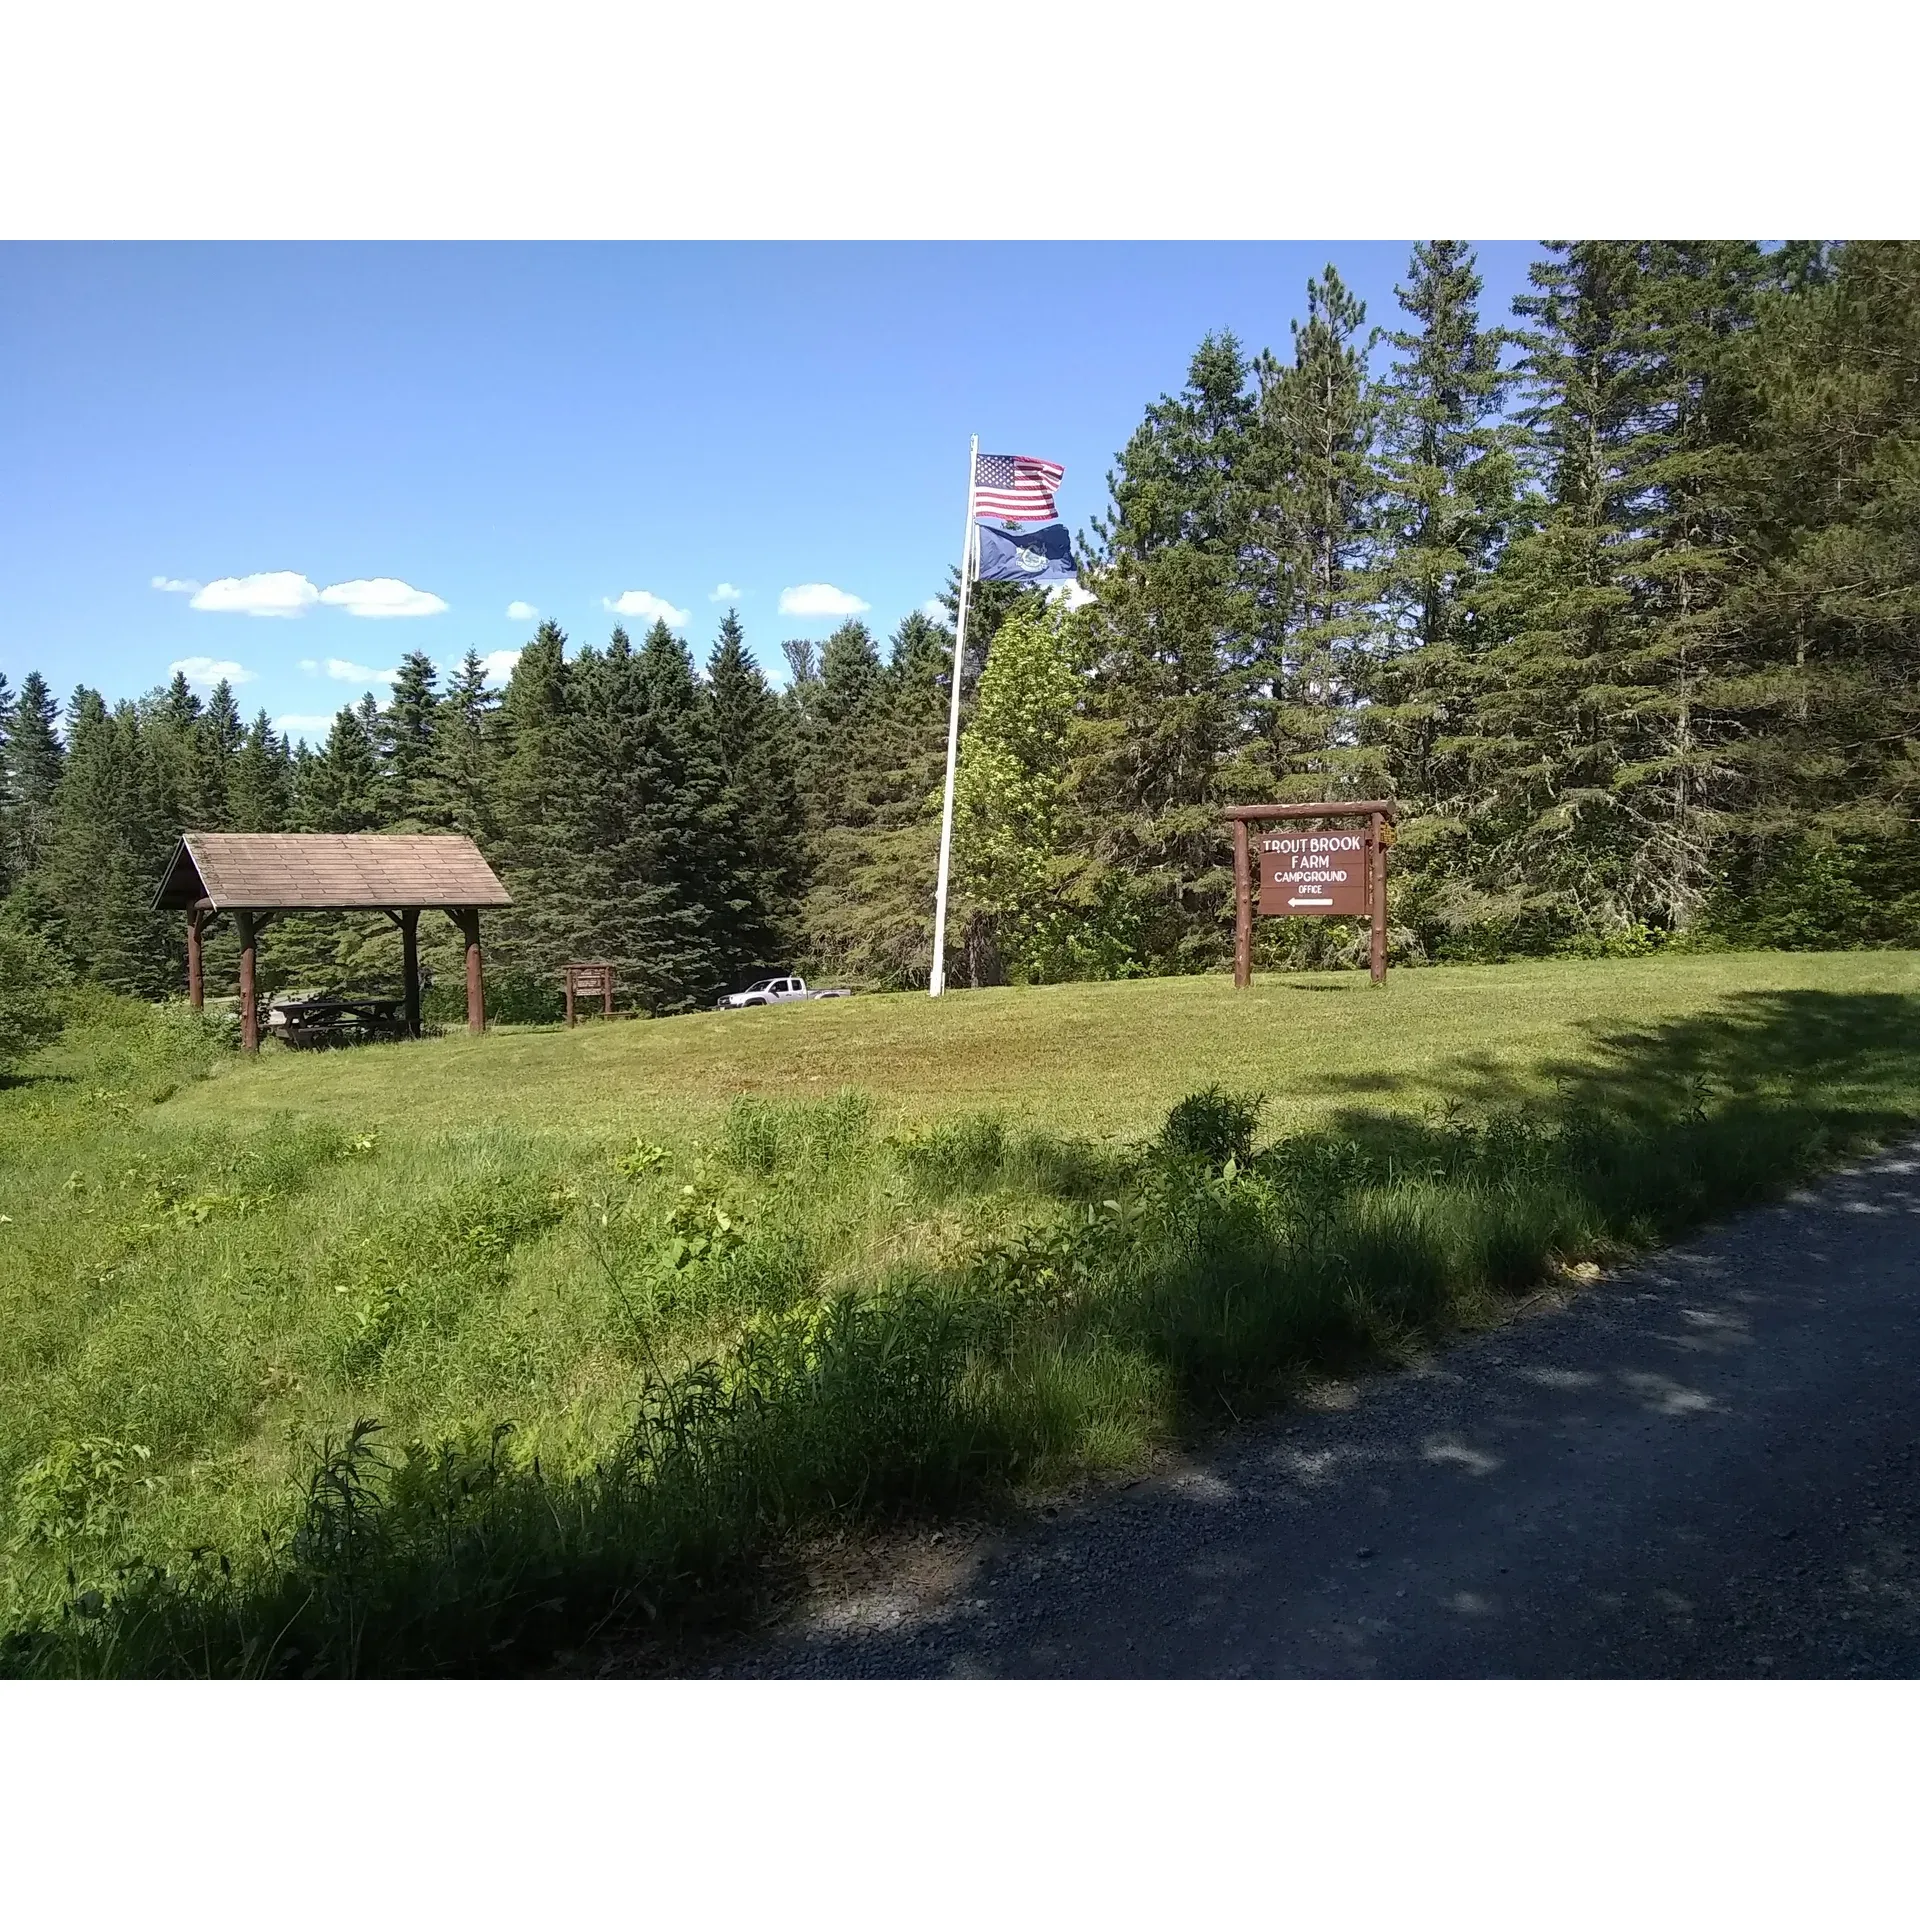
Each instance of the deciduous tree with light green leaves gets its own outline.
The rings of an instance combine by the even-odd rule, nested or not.
[[[1044,978],[1063,937],[1060,850],[1069,729],[1080,691],[1066,620],[1056,608],[1035,595],[1004,616],[980,681],[971,725],[964,738],[955,789],[954,850],[956,932],[971,984],[986,985],[1003,978]]]

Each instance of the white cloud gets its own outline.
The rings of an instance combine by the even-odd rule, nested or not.
[[[708,596],[709,601],[715,604],[740,601],[744,596],[742,590],[727,582],[722,582],[715,586]]]
[[[510,602],[506,610],[506,619],[517,621],[527,621],[536,619],[540,610],[531,603],[517,599]]]
[[[921,604],[918,610],[927,618],[939,624],[951,627],[951,616],[945,603],[938,599],[930,598]]]
[[[201,583],[191,579],[176,579],[161,575],[152,576],[151,585],[153,589],[169,593],[196,594],[201,591]]]
[[[869,603],[846,591],[826,583],[808,583],[782,589],[778,609],[782,615],[798,617],[850,616],[869,610]]]
[[[223,680],[237,686],[254,680],[258,675],[238,662],[214,659],[207,656],[191,656],[170,663],[169,673],[183,673],[192,685],[210,689]]]
[[[302,658],[298,663],[301,670],[310,674],[319,672],[320,666],[318,660]]]
[[[1063,600],[1066,612],[1072,612],[1095,601],[1098,597],[1075,581],[1058,583],[1048,588],[1049,598],[1058,602]]]
[[[390,685],[398,678],[398,668],[376,669],[338,658],[328,658],[325,663],[325,674],[332,679],[359,685],[385,684]]]
[[[675,607],[668,601],[644,590],[627,590],[616,599],[602,599],[606,611],[662,621],[671,629],[685,625],[690,616],[688,610]]]
[[[520,656],[520,649],[499,649],[489,653],[484,657],[483,664],[487,677],[490,681],[503,682],[510,676]]]
[[[448,611],[448,603],[435,594],[414,587],[398,579],[380,577],[343,582],[326,588],[317,596],[324,605],[343,607],[351,615],[369,618],[421,617]]]
[[[331,731],[334,715],[312,715],[290,714],[279,717],[274,723],[277,730],[284,735],[310,738],[323,738]]]
[[[190,604],[195,610],[238,613],[270,617],[296,617],[318,602],[321,596],[310,580],[300,573],[281,571],[222,578],[208,583],[193,594]]]

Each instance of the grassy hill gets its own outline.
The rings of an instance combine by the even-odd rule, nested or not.
[[[1269,1403],[1306,1369],[1350,1366],[1499,1312],[1500,1297],[1651,1243],[1920,1119],[1920,959],[1889,953],[1737,956],[1406,971],[1377,991],[1355,976],[1265,978],[1244,995],[1213,978],[877,999],[245,1061],[188,1018],[106,1001],[0,1091],[0,1627],[13,1671],[437,1671],[524,1664],[609,1618],[670,1620],[734,1601],[761,1555],[810,1527],[950,1506],[990,1489],[1123,1465],[1194,1424]]]
[[[1378,990],[1360,974],[1262,975],[1242,994],[1216,976],[953,993],[938,1003],[911,993],[639,1023],[496,1031],[474,1044],[463,1033],[426,1047],[300,1055],[270,1048],[257,1063],[225,1062],[212,1079],[171,1101],[160,1124],[256,1119],[288,1111],[325,1117],[353,1127],[460,1128],[490,1122],[601,1140],[640,1128],[708,1126],[735,1096],[809,1099],[858,1087],[887,1121],[914,1122],[989,1110],[1036,1125],[1112,1140],[1151,1132],[1173,1102],[1204,1083],[1265,1095],[1268,1130],[1293,1127],[1357,1102],[1416,1111],[1444,1098],[1506,1098],[1547,1087],[1565,1068],[1604,1063],[1619,1032],[1638,1025],[1688,1019],[1752,993],[1910,994],[1920,989],[1920,959],[1908,954],[1744,954],[1654,960],[1574,961],[1400,971]]]

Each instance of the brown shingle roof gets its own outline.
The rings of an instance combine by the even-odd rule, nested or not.
[[[469,837],[449,834],[233,834],[191,833],[184,836],[154,902],[156,907],[279,908],[499,907],[511,904],[509,895]]]

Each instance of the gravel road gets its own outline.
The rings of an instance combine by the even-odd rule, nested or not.
[[[980,1548],[947,1580],[898,1581],[830,1606],[725,1670],[751,1676],[1401,1676],[1920,1676],[1920,1143],[1736,1221],[1407,1372],[1361,1383],[1344,1408],[1290,1414],[1246,1430],[1218,1453]]]

